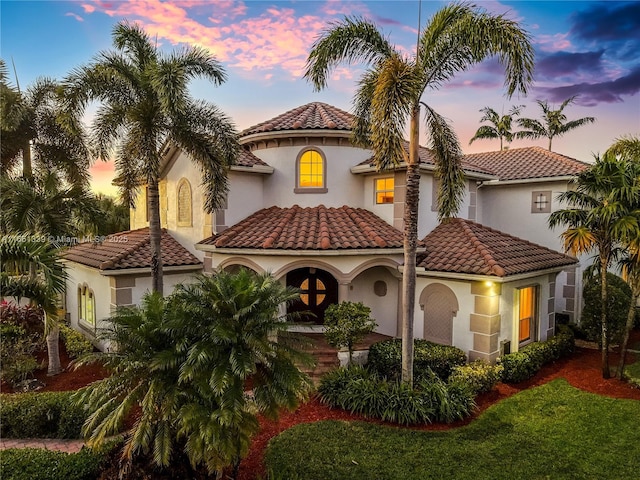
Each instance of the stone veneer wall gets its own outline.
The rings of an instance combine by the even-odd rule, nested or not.
[[[470,330],[473,335],[473,349],[469,351],[469,361],[473,361],[479,359],[484,360],[490,363],[494,363],[500,354],[499,334],[500,334],[501,323],[500,306],[501,284],[490,282],[471,282],[471,291],[474,301],[474,307],[473,312],[470,316]]]
[[[576,320],[575,316],[576,304],[576,269],[574,268],[572,269],[566,270],[566,282],[563,288],[563,297],[565,300],[565,312],[569,315],[571,323]]]
[[[549,274],[548,279],[549,287],[549,296],[547,305],[548,319],[548,329],[546,335],[547,340],[548,339],[555,335],[555,296],[556,280],[557,274]]]
[[[135,276],[125,275],[127,276],[113,276],[109,277],[110,288],[111,292],[111,311],[114,312],[116,307],[133,305],[133,289],[135,286]]]

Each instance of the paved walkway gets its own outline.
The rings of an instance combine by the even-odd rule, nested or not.
[[[83,440],[73,439],[43,439],[33,438],[31,439],[0,439],[0,450],[12,448],[37,448],[70,453],[77,453],[84,445]]]

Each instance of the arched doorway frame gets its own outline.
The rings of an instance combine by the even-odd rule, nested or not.
[[[431,283],[424,288],[421,293],[419,299],[419,303],[420,307],[423,312],[423,338],[430,341],[449,345],[453,345],[453,320],[459,310],[459,305],[457,297],[451,288],[441,283]],[[433,303],[436,298],[439,303]]]

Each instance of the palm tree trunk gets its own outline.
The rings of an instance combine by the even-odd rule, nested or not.
[[[631,330],[632,330],[635,318],[637,301],[640,297],[640,285],[639,287],[634,289],[629,308],[624,334],[620,348],[620,357],[618,367],[616,374],[616,378],[622,380],[624,371],[624,367],[626,358],[627,348]]]
[[[609,346],[608,329],[607,314],[608,302],[607,279],[607,269],[608,263],[607,259],[601,252],[600,257],[601,294],[601,314],[602,336],[602,344],[601,348],[602,358],[602,372],[603,378],[607,379],[610,378],[609,359]]]
[[[414,320],[416,277],[416,258],[420,176],[418,171],[419,167],[418,149],[419,145],[419,121],[420,107],[416,105],[411,116],[410,131],[409,161],[406,174],[406,192],[403,221],[404,225],[404,258],[403,281],[403,307],[402,330],[402,381],[413,387],[414,332]]]
[[[549,139],[548,150],[551,151],[552,147],[552,138],[550,135]]]
[[[48,364],[47,375],[51,376],[59,374],[62,370],[59,351],[59,326],[57,325],[50,327],[46,338],[48,357]]]
[[[148,182],[148,191],[149,225],[151,252],[151,263],[152,285],[153,291],[163,294],[163,276],[161,248],[161,234],[162,234],[160,221],[159,194],[158,180],[155,178]]]
[[[30,141],[26,141],[22,148],[22,164],[23,178],[27,180],[33,187],[34,184],[33,174],[32,167],[32,163],[31,146]]]

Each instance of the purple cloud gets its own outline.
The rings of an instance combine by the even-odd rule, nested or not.
[[[597,3],[584,10],[574,13],[570,19],[573,23],[570,33],[584,40],[597,42],[606,41],[626,41],[630,39],[640,40],[640,2],[608,2],[606,3]]]
[[[585,106],[594,106],[600,103],[618,103],[623,101],[622,95],[634,95],[640,91],[640,67],[636,67],[629,74],[612,81],[608,81],[597,83],[582,83],[557,87],[536,88],[536,90],[542,92],[546,98],[553,102],[561,102],[572,96],[577,95],[576,103]]]
[[[546,56],[536,63],[536,75],[541,75],[542,78],[551,79],[563,76],[568,76],[583,72],[591,74],[600,74],[602,71],[602,57],[605,50],[577,53],[563,52],[565,51],[556,52]]]

